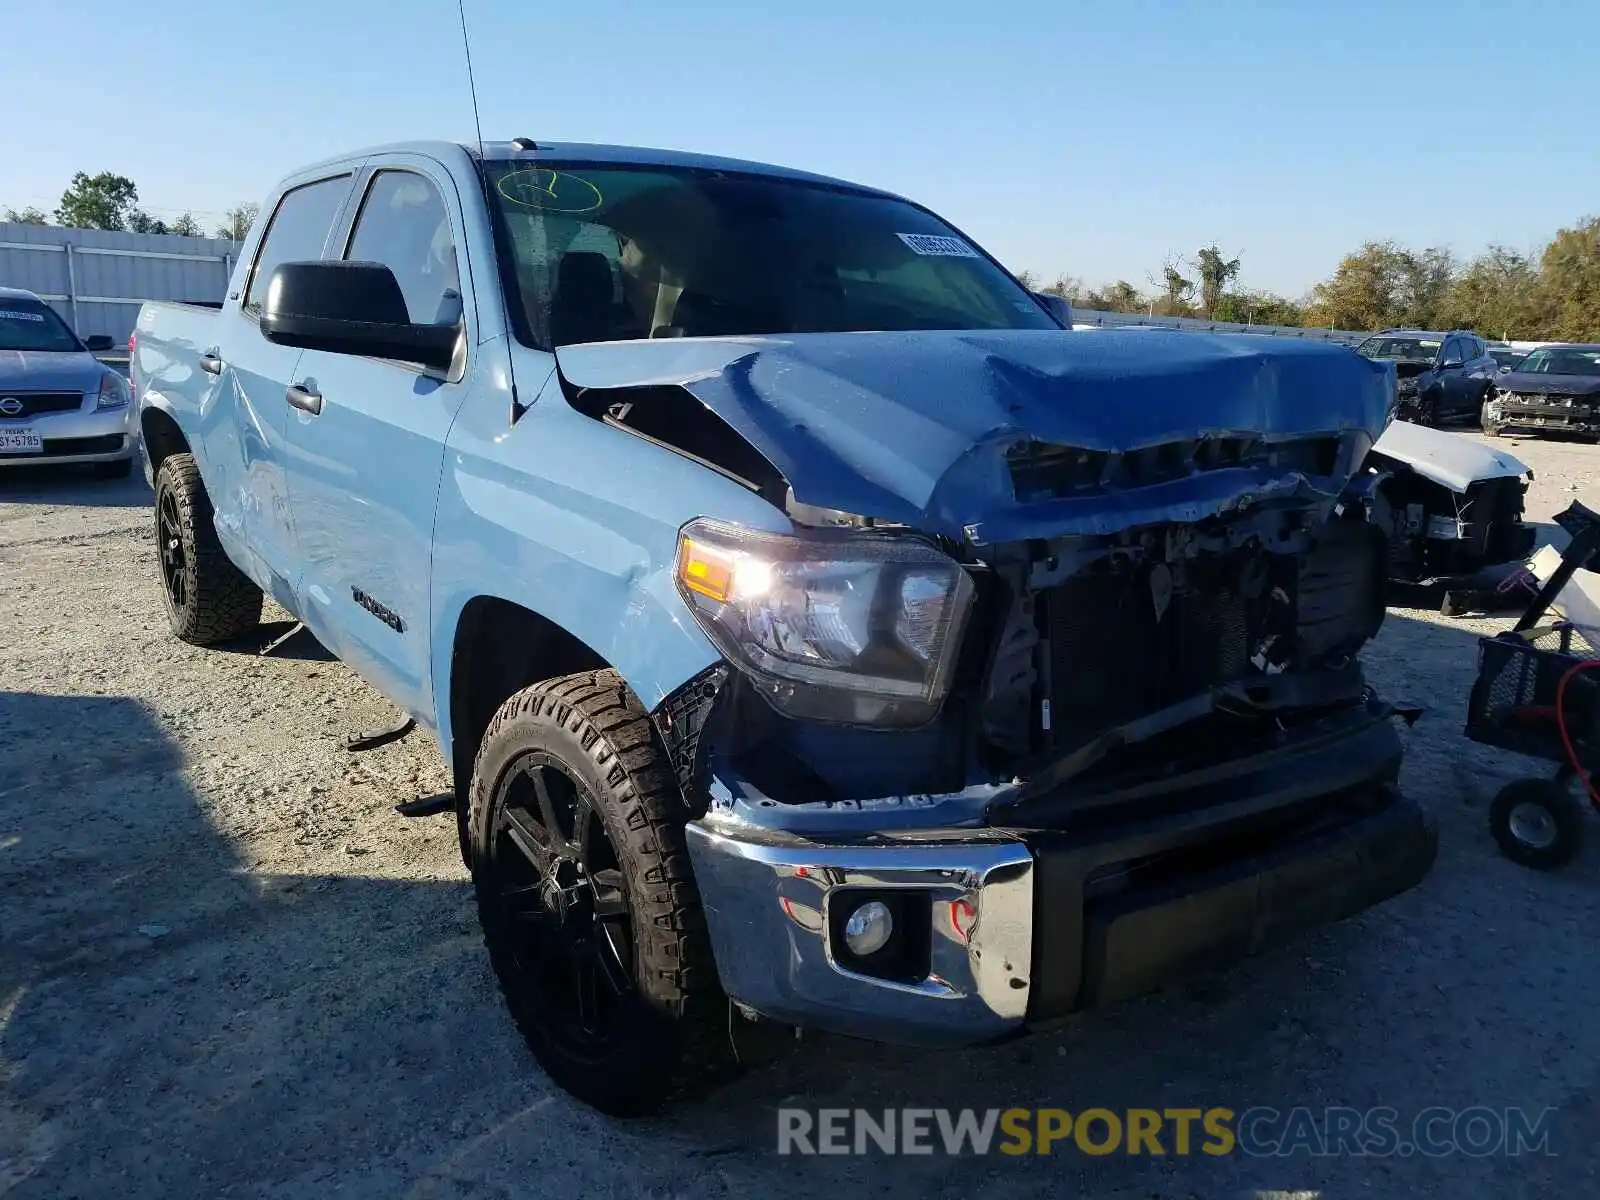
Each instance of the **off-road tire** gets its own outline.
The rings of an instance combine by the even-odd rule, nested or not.
[[[176,600],[163,575],[163,598],[172,631],[182,641],[204,647],[237,638],[259,626],[263,602],[263,592],[230,561],[221,547],[213,522],[213,509],[192,454],[176,453],[164,458],[155,480],[155,536],[158,570],[162,570],[164,550],[163,511],[174,512],[183,560],[181,571],[184,588],[181,600]]]
[[[1489,819],[1490,830],[1501,851],[1506,857],[1523,866],[1539,870],[1556,870],[1573,861],[1581,851],[1585,840],[1586,815],[1584,802],[1561,784],[1549,779],[1532,778],[1514,781],[1503,788],[1492,802]],[[1513,817],[1520,809],[1526,814],[1530,809],[1543,814],[1549,830],[1549,840],[1531,841],[1520,835]]]
[[[92,470],[93,477],[100,480],[109,480],[127,478],[132,474],[133,460],[129,458],[112,462],[96,464]]]
[[[691,870],[684,830],[686,815],[674,774],[642,705],[615,671],[600,669],[538,683],[511,696],[491,719],[475,759],[468,806],[469,855],[486,947],[507,1005],[536,1060],[555,1083],[600,1111],[617,1116],[647,1115],[675,1096],[698,1089],[728,1072],[727,1002],[720,989],[698,889]],[[634,991],[627,1004],[638,1006],[622,1044],[599,1059],[578,1057],[538,1016],[536,983],[518,967],[503,918],[497,918],[494,846],[502,777],[531,749],[550,755],[587,788],[621,868],[632,933]]]

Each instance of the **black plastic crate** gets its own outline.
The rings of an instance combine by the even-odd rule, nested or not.
[[[1532,639],[1512,632],[1479,640],[1479,671],[1470,696],[1466,732],[1473,741],[1559,762],[1565,758],[1556,718],[1556,696],[1561,679],[1575,664],[1600,657],[1582,634],[1566,623],[1531,631]],[[1599,669],[1575,676],[1568,685],[1563,706],[1575,747],[1588,766],[1600,750],[1600,673]]]

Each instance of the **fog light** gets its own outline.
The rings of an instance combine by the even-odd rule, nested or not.
[[[893,919],[889,907],[880,901],[873,900],[863,904],[852,912],[844,925],[844,940],[851,953],[859,957],[866,957],[875,953],[887,944],[893,933]]]

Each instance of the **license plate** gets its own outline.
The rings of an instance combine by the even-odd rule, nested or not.
[[[33,429],[28,427],[0,429],[0,453],[43,453],[43,441],[41,435]]]

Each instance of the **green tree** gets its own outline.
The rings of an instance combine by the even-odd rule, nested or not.
[[[1561,228],[1541,256],[1539,290],[1548,322],[1543,337],[1574,341],[1600,341],[1600,216],[1584,218],[1575,228]]]
[[[215,232],[215,237],[237,241],[244,240],[259,213],[259,206],[254,203],[245,203],[226,211],[224,222],[218,226]]]
[[[1092,310],[1128,313],[1144,312],[1149,302],[1132,284],[1124,280],[1119,280],[1115,283],[1101,288],[1086,291],[1082,296],[1081,307]]]
[[[3,220],[9,222],[41,226],[50,224],[49,216],[37,207],[29,206],[19,211],[9,207],[4,211]]]
[[[1161,315],[1170,316],[1189,316],[1193,311],[1191,302],[1196,286],[1195,281],[1183,275],[1175,260],[1170,259],[1163,264],[1160,279],[1152,278],[1152,283],[1162,290],[1153,305],[1153,310]]]
[[[1331,278],[1313,288],[1313,301],[1307,320],[1317,325],[1359,330],[1383,328],[1399,322],[1398,296],[1403,268],[1403,252],[1395,243],[1369,241],[1359,250],[1342,259]]]
[[[1538,339],[1539,332],[1551,324],[1540,286],[1539,268],[1528,256],[1502,246],[1493,246],[1458,272],[1447,297],[1442,325],[1474,329],[1490,337]]]
[[[1285,298],[1266,291],[1229,291],[1221,295],[1211,316],[1217,320],[1246,324],[1292,326],[1297,327],[1305,323],[1305,311],[1302,306]]]
[[[166,223],[142,210],[134,209],[128,214],[126,228],[132,232],[152,234],[168,234],[170,230]]]
[[[1402,251],[1399,257],[1399,276],[1396,297],[1399,308],[1398,323],[1419,328],[1449,327],[1447,303],[1458,269],[1456,261],[1447,248],[1431,247],[1420,252]]]
[[[108,172],[102,172],[92,177],[83,172],[77,172],[64,193],[55,215],[58,224],[70,227],[109,230],[124,230],[128,228],[130,218],[136,210],[137,188],[131,179]]]
[[[198,220],[190,213],[186,211],[169,226],[169,232],[175,235],[195,237],[204,237],[204,232]]]
[[[1200,281],[1202,315],[1219,318],[1216,311],[1228,284],[1238,277],[1241,267],[1241,258],[1224,259],[1216,243],[1199,250],[1193,265]]]

